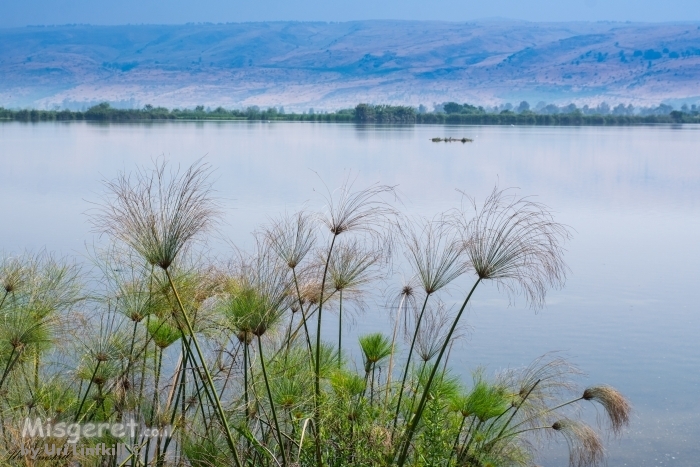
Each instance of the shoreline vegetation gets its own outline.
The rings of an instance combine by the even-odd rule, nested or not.
[[[57,121],[133,122],[142,121],[189,120],[293,121],[398,124],[467,124],[490,125],[533,125],[616,126],[658,124],[700,123],[700,113],[696,110],[673,110],[668,106],[660,106],[661,111],[643,114],[621,113],[605,113],[597,109],[577,108],[572,105],[543,113],[526,109],[508,110],[487,109],[466,104],[462,105],[452,102],[441,105],[439,110],[432,112],[421,111],[409,106],[359,104],[354,108],[327,113],[315,113],[311,110],[307,113],[288,113],[273,107],[264,110],[254,106],[242,110],[238,109],[230,110],[219,107],[213,110],[198,106],[194,109],[170,109],[148,105],[141,109],[121,109],[112,107],[107,103],[98,104],[83,111],[59,110],[39,110],[33,109],[13,110],[0,107],[0,121],[19,121],[24,122]]]
[[[549,208],[511,190],[495,189],[482,203],[466,202],[431,219],[410,219],[396,207],[394,187],[375,184],[357,190],[350,179],[318,199],[318,206],[273,218],[255,232],[252,252],[231,248],[216,258],[206,255],[207,240],[217,233],[223,207],[213,195],[213,169],[201,160],[185,170],[158,161],[103,182],[104,191],[89,218],[95,232],[105,235],[106,243],[88,250],[91,266],[42,252],[0,256],[0,460],[2,466],[161,467],[430,467],[533,466],[551,441],[568,446],[570,467],[605,466],[605,439],[621,437],[629,427],[632,407],[623,394],[608,385],[579,386],[581,371],[554,353],[541,356],[528,366],[489,373],[478,367],[463,381],[452,368],[453,345],[464,334],[464,313],[480,283],[491,283],[509,297],[518,295],[535,311],[545,304],[547,291],[565,286],[567,267],[563,256],[572,232],[555,220]],[[393,328],[348,339],[348,318],[387,313]],[[583,422],[584,410],[598,413],[595,426]],[[453,307],[442,298],[458,292],[460,299]],[[74,451],[67,436],[81,440]],[[328,315],[338,316],[337,330]],[[402,253],[406,262],[393,263]]]

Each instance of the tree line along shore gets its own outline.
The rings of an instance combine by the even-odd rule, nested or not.
[[[262,109],[255,107],[229,110],[221,107],[209,110],[200,105],[194,109],[170,109],[148,105],[141,109],[122,109],[113,107],[106,103],[101,103],[83,111],[22,109],[18,110],[0,108],[0,120],[29,122],[48,121],[96,121],[115,122],[169,120],[225,120],[342,122],[396,124],[467,124],[500,125],[638,125],[648,124],[700,123],[700,112],[694,111],[672,110],[665,114],[633,115],[586,113],[577,108],[561,113],[544,114],[529,110],[520,112],[511,110],[491,111],[465,104],[448,103],[443,106],[449,111],[431,112],[420,112],[409,106],[359,104],[354,108],[327,113],[286,113],[275,108]]]

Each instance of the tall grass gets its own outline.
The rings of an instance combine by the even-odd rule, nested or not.
[[[200,162],[183,171],[160,163],[105,183],[106,195],[92,219],[98,231],[107,236],[110,247],[92,256],[95,269],[84,273],[71,262],[47,254],[10,256],[0,258],[0,451],[3,465],[39,465],[29,448],[42,450],[45,443],[64,446],[66,438],[23,434],[24,419],[90,423],[138,422],[135,435],[109,432],[79,440],[78,445],[125,445],[119,452],[96,455],[80,453],[40,460],[47,465],[115,466],[334,466],[435,465],[450,466],[533,465],[544,442],[560,441],[569,447],[572,466],[600,465],[604,462],[602,438],[606,431],[618,437],[629,423],[630,405],[619,392],[608,386],[577,388],[578,370],[558,356],[544,355],[528,367],[489,376],[477,367],[471,382],[461,381],[449,370],[450,348],[465,326],[462,316],[482,282],[495,282],[505,294],[522,294],[533,308],[543,305],[547,289],[564,285],[566,269],[562,254],[570,232],[554,220],[547,207],[511,192],[494,190],[482,205],[468,200],[462,207],[428,221],[406,222],[391,203],[393,188],[377,185],[357,190],[349,182],[327,195],[319,212],[305,211],[277,218],[258,231],[253,253],[231,252],[230,259],[207,259],[200,247],[218,221],[219,207],[211,195],[210,168]],[[370,320],[378,298],[399,275],[408,278],[387,310],[395,325],[390,336],[377,331],[363,336],[352,346],[346,342],[348,315]],[[580,420],[581,405],[593,403],[604,412],[607,420],[594,428]],[[338,313],[338,328],[326,334],[322,319],[329,313]],[[447,292],[462,295],[460,307],[452,310],[443,299]],[[473,276],[474,283],[462,290],[462,276]],[[403,251],[407,261],[391,260]],[[357,369],[352,356],[363,359]]]

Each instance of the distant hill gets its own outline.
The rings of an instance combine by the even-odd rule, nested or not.
[[[51,108],[58,106],[77,108],[105,100],[122,107],[139,107],[149,104],[171,107],[218,106],[230,107],[261,106],[284,106],[289,110],[344,108],[362,102],[429,106],[446,101],[468,102],[485,105],[519,101],[594,104],[601,102],[649,105],[661,103],[700,102],[700,23],[537,23],[506,21],[489,21],[470,23],[387,21],[362,21],[342,23],[275,22],[230,24],[93,26],[85,25],[0,29],[0,106]]]

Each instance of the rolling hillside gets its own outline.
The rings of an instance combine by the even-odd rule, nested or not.
[[[337,23],[302,23],[290,22],[229,24],[94,26],[81,25],[0,29],[0,106],[50,108],[58,106],[77,107],[104,100],[127,107],[149,104],[171,107],[218,106],[284,106],[288,110],[331,109],[354,106],[358,102],[425,105],[451,100],[485,105],[523,100],[581,104],[601,102],[652,105],[662,102],[700,102],[700,24],[570,23],[538,23],[499,21],[468,23],[379,21]]]

